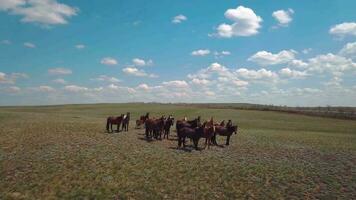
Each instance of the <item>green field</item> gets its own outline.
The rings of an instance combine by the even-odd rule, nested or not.
[[[314,117],[266,111],[222,109],[205,109],[192,106],[164,105],[160,104],[101,104],[97,105],[79,105],[28,107],[0,107],[0,199],[54,199],[58,198],[73,199],[227,199],[245,198],[260,199],[309,199],[313,198],[326,199],[356,199],[356,121]],[[175,118],[182,118],[186,115],[190,119],[199,115],[204,119],[209,119],[212,115],[217,121],[231,119],[239,124],[240,129],[237,135],[233,135],[229,146],[214,146],[209,149],[195,151],[190,148],[186,151],[176,149],[175,128],[171,134],[172,140],[155,141],[149,142],[144,139],[144,129],[133,129],[135,118],[149,111],[152,116],[156,116],[173,114]],[[106,116],[119,114],[131,111],[131,131],[124,133],[107,134],[105,130]],[[224,144],[224,138],[218,138],[219,144]],[[202,139],[199,146],[204,147]]]

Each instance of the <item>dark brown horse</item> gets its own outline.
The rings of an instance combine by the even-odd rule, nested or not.
[[[128,111],[126,115],[124,115],[122,123],[122,130],[124,131],[128,131],[130,119],[130,111],[129,113]]]
[[[232,124],[230,125],[225,127],[223,126],[216,126],[215,129],[215,133],[213,139],[212,139],[214,144],[217,145],[218,145],[216,140],[216,136],[218,135],[222,136],[226,136],[227,137],[226,141],[226,145],[229,145],[230,138],[233,133],[237,134],[238,128],[238,126],[237,125],[233,126]],[[230,124],[229,122],[228,124]]]
[[[179,149],[182,145],[183,144],[184,149],[185,147],[185,139],[187,138],[189,138],[193,141],[194,147],[197,151],[198,150],[198,146],[199,140],[202,136],[204,131],[204,127],[198,127],[194,128],[186,127],[181,127],[178,133],[178,147]]]
[[[153,137],[156,139],[158,139],[158,135],[161,140],[161,137],[164,125],[165,118],[163,115],[161,118],[157,119],[148,119],[145,121],[145,125],[146,131],[145,130],[146,138],[149,139]]]
[[[110,133],[110,129],[109,131],[110,128],[112,133],[113,132],[112,125],[115,124],[117,125],[117,130],[115,131],[119,132],[119,129],[123,119],[123,113],[121,116],[117,117],[115,117],[111,116],[107,118],[106,130]]]
[[[148,118],[149,120],[149,114],[147,111],[146,115],[139,116],[141,117],[137,120],[136,121],[136,127],[134,128],[138,129],[142,126],[141,125],[145,124],[145,122]]]
[[[196,119],[188,121],[186,118],[186,117],[182,120],[177,120],[176,124],[176,128],[177,134],[177,136],[181,128],[185,127],[194,128],[195,128],[201,125],[200,118],[200,117],[199,115]]]
[[[168,139],[170,131],[171,125],[172,127],[174,123],[174,119],[171,114],[167,119],[164,124],[164,129],[163,127],[164,131],[164,135],[163,138],[167,137],[167,139]]]

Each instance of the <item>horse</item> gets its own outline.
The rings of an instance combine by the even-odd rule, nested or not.
[[[124,131],[128,131],[130,119],[130,112],[127,112],[126,116],[125,114],[122,122],[122,130]]]
[[[182,145],[183,144],[184,149],[185,147],[185,138],[189,138],[193,141],[194,147],[197,151],[198,150],[198,146],[199,140],[204,133],[204,127],[198,127],[194,128],[186,127],[182,127],[178,133],[178,147],[179,149]]]
[[[204,122],[203,126],[202,124],[203,130],[203,134],[200,135],[202,136],[200,137],[205,138],[205,147],[204,147],[205,149],[207,145],[208,146],[208,150],[209,149],[213,139],[215,135],[215,124],[214,126],[213,121],[212,119],[208,122]]]
[[[225,120],[224,120],[219,123],[221,124],[218,123],[213,124],[216,126],[223,126],[224,128],[225,124]]]
[[[120,131],[119,129],[123,119],[123,114],[120,115],[122,116],[116,117],[111,116],[107,118],[106,130],[110,133],[109,128],[111,129],[111,132],[113,132],[112,125],[115,124],[117,125],[117,130],[115,131],[119,132]]]
[[[199,115],[196,119],[188,121],[186,117],[182,120],[177,120],[176,124],[176,128],[177,134],[178,135],[179,130],[184,127],[188,127],[193,128],[200,126],[200,117]]]
[[[170,115],[165,122],[164,125],[163,130],[164,128],[164,133],[163,140],[166,136],[167,138],[168,139],[170,131],[171,126],[173,126],[174,122],[174,117],[173,119],[172,115]]]
[[[145,122],[148,118],[149,120],[149,112],[147,112],[146,115],[144,115],[140,116],[140,119],[136,120],[136,128],[135,126],[136,129],[140,128],[141,125],[146,123]]]
[[[237,134],[238,128],[238,126],[237,125],[233,126],[234,125],[228,125],[230,126],[227,125],[226,127],[220,126],[216,126],[215,129],[215,133],[213,138],[212,139],[214,144],[217,145],[218,145],[216,139],[216,135],[225,136],[227,137],[226,141],[226,145],[229,145],[230,138],[233,133]]]
[[[159,134],[161,140],[161,136],[164,124],[165,118],[163,115],[161,118],[157,119],[148,119],[145,121],[145,125],[146,131],[145,130],[146,138],[148,139],[153,137],[157,139]]]

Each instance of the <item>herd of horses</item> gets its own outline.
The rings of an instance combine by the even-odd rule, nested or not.
[[[205,149],[207,145],[209,149],[210,145],[218,145],[216,139],[217,135],[226,137],[226,145],[229,145],[230,139],[233,133],[237,134],[238,129],[238,125],[233,125],[230,119],[225,125],[225,120],[219,123],[215,123],[212,117],[209,121],[201,122],[201,117],[199,116],[192,120],[188,120],[186,116],[182,119],[175,122],[174,116],[170,115],[166,118],[165,116],[158,118],[150,118],[149,113],[146,113],[146,115],[142,115],[136,122],[136,129],[140,129],[143,125],[145,129],[145,136],[147,140],[154,139],[161,140],[163,135],[163,139],[167,138],[168,140],[169,136],[171,127],[176,123],[176,129],[178,141],[178,148],[186,147],[186,138],[189,138],[193,143],[195,149],[198,149],[198,143],[201,138],[205,138]],[[107,123],[106,128],[109,133],[113,131],[112,126],[117,124],[117,132],[119,132],[121,126],[121,131],[128,131],[129,124],[130,120],[130,112],[117,117],[107,117]]]

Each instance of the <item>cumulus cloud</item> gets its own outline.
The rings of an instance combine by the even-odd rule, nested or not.
[[[50,86],[44,85],[42,86],[40,86],[34,89],[37,91],[40,92],[48,93],[57,91],[55,89]]]
[[[240,36],[250,36],[258,34],[258,30],[261,26],[262,19],[260,16],[256,15],[254,11],[252,9],[242,6],[240,6],[235,9],[229,9],[224,13],[225,17],[233,22],[232,24],[228,24],[224,23],[219,25],[217,29],[217,36],[225,38],[228,38]]]
[[[292,50],[283,50],[278,53],[274,54],[266,51],[260,51],[256,53],[247,60],[260,64],[261,66],[272,65],[283,64],[293,60],[295,57],[296,51]]]
[[[2,39],[1,44],[8,45],[12,44],[11,43],[11,41],[9,40],[3,40]]]
[[[6,88],[5,87],[5,92],[13,94],[16,94],[21,92],[21,88],[20,88],[16,86],[11,86]]]
[[[64,87],[64,90],[70,92],[76,93],[81,92],[85,92],[89,90],[87,87],[85,87],[74,85],[68,85]]]
[[[78,9],[67,5],[62,3],[59,3],[55,0],[0,0],[0,11],[4,11],[14,15],[18,15],[22,17],[20,22],[29,23],[35,23],[46,26],[62,24],[66,24],[68,23],[67,19],[78,14]]]
[[[17,79],[26,78],[28,78],[28,75],[24,73],[14,73],[8,74],[1,72],[0,73],[0,84],[15,84]]]
[[[299,71],[288,68],[284,68],[280,70],[279,73],[282,77],[292,78],[295,79],[302,79],[308,76],[308,73],[305,71]]]
[[[286,10],[278,10],[273,12],[272,15],[278,22],[279,24],[277,25],[285,27],[289,25],[289,23],[293,20],[292,17],[293,13],[294,15],[294,11],[293,9],[290,9]]]
[[[134,67],[127,67],[122,70],[125,74],[139,77],[146,77],[153,78],[157,78],[158,76],[154,74],[149,74],[147,73],[143,70],[138,69]]]
[[[98,77],[91,80],[100,81],[114,83],[118,83],[122,81],[114,77],[112,77],[105,75],[101,75]]]
[[[193,78],[191,81],[192,84],[200,86],[206,86],[210,84],[210,81],[206,79],[203,79]]]
[[[210,54],[210,50],[208,49],[198,49],[200,50],[196,50],[192,52],[191,53],[192,56],[204,56]]]
[[[351,36],[356,36],[356,23],[354,22],[343,22],[345,23],[338,24],[331,27],[329,31],[330,34],[340,37]]]
[[[339,54],[345,57],[350,58],[354,60],[356,60],[356,42],[352,42],[354,43],[347,43],[339,52]]]
[[[60,79],[56,79],[52,81],[52,82],[60,84],[66,84],[67,83],[64,79],[58,78]]]
[[[170,87],[181,88],[185,88],[189,87],[188,83],[186,81],[182,80],[173,80],[175,81],[171,81],[163,82],[162,85]]]
[[[269,80],[273,80],[278,78],[278,74],[277,74],[274,72],[263,68],[258,70],[248,69],[244,68],[240,68],[236,70],[236,75],[241,78],[243,78],[247,80],[263,80],[261,79]]]
[[[331,54],[333,53],[327,53],[329,54],[319,55],[313,58],[309,59],[308,65],[308,69],[309,71],[322,73],[325,72],[330,72],[335,75],[342,75],[343,72],[350,70],[356,70],[356,63],[354,63],[351,59],[347,58],[337,55]]]
[[[86,46],[83,44],[78,44],[74,46],[76,47],[74,48],[80,49],[84,49]]]
[[[110,66],[117,65],[118,63],[119,62],[115,59],[111,57],[104,57],[106,58],[101,58],[103,59],[99,62],[102,64]]]
[[[51,68],[53,69],[48,69],[48,74],[53,75],[67,75],[72,74],[72,70],[65,68]]]
[[[188,18],[185,16],[181,14],[176,16],[172,19],[172,23],[177,24],[182,23],[182,22],[187,20]]]
[[[30,48],[36,48],[36,45],[32,43],[28,42],[25,42],[24,45],[25,47]]]
[[[153,60],[150,59],[146,61],[146,60],[138,58],[134,58],[132,61],[133,65],[139,67],[147,66],[151,66],[153,64]]]

